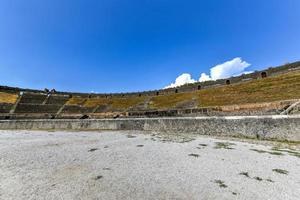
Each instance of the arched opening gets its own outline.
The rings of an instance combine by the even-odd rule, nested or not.
[[[6,120],[10,119],[10,116],[5,116],[5,120]]]
[[[197,89],[200,90],[201,90],[201,85],[198,85]]]
[[[88,119],[90,117],[87,115],[83,115],[79,118],[82,119]]]
[[[265,72],[261,72],[261,78],[266,78],[267,77],[267,73]]]
[[[120,117],[120,115],[116,114],[118,115],[114,115],[113,118],[115,119]]]
[[[139,97],[141,97],[141,94],[139,94]]]
[[[156,92],[157,97],[159,94],[159,92]]]
[[[178,93],[178,89],[175,89],[175,93]]]
[[[231,83],[230,80],[226,80],[226,85],[229,85]]]

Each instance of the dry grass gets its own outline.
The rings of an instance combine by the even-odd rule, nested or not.
[[[194,92],[190,92],[188,93],[179,93],[175,94],[158,96],[152,97],[150,103],[150,107],[154,109],[165,109],[172,108],[176,107],[176,105],[185,101],[191,100],[191,102],[194,98],[198,98],[197,97]]]
[[[116,109],[128,109],[131,107],[136,106],[139,104],[144,102],[145,101],[145,97],[137,97],[123,98],[117,97],[119,98],[89,98],[91,99],[83,98],[72,98],[66,103],[69,105],[82,105],[86,107],[94,107],[98,106],[107,105],[111,106],[111,108]]]
[[[110,99],[102,98],[93,98],[89,99],[81,98],[72,98],[66,103],[69,105],[81,105],[89,107],[93,107],[101,105],[108,105],[114,109],[125,110],[131,107],[133,107],[144,102],[150,98],[149,108],[154,109],[166,109],[173,108],[182,103],[196,101],[199,107],[222,106],[226,105],[241,104],[260,103],[274,101],[293,99],[300,99],[300,72],[292,72],[290,73],[281,75],[242,83],[205,89],[198,91],[150,97],[136,97],[138,96],[124,98],[118,97],[108,98]]]
[[[8,93],[0,92],[0,103],[6,103],[13,104],[17,101],[18,95],[16,94],[12,94]]]
[[[252,81],[247,83],[243,83],[204,90],[198,92],[199,102],[199,106],[217,106],[234,104],[257,103],[267,102],[271,101],[293,99],[300,98],[300,72],[296,73],[291,73],[274,77]]]
[[[104,105],[110,105],[111,103],[110,99],[102,98],[90,98],[92,99],[87,99],[84,105],[84,106],[89,107],[94,107]]]
[[[74,98],[70,98],[66,103],[66,105],[83,105],[86,100],[85,98],[73,97]]]
[[[151,100],[152,102],[152,107],[158,109],[174,107],[178,103],[189,100],[196,99],[199,107],[218,106],[237,104],[255,103],[259,103],[272,101],[292,99],[296,99],[300,98],[300,72],[286,74],[248,82],[213,88],[204,89],[199,91],[184,93],[153,97]]]
[[[139,104],[144,102],[145,101],[145,97],[134,97],[126,99],[122,98],[118,98],[112,99],[112,105],[111,103],[112,108],[119,109],[127,109],[131,107],[137,106]]]

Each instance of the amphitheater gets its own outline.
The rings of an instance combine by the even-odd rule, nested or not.
[[[0,86],[0,199],[299,199],[300,189],[300,62],[296,62],[226,79],[189,84],[174,88],[141,92],[104,94],[63,92],[52,89],[37,90]]]

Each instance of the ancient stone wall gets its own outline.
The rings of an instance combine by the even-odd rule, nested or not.
[[[260,79],[281,74],[285,74],[289,76],[291,71],[296,71],[299,75],[300,67],[300,62],[296,62],[291,64],[243,75],[231,78],[185,85],[181,87],[168,89],[135,93],[107,94],[94,94],[72,93],[60,92],[45,90],[45,91],[16,88],[0,86],[0,93],[2,96],[0,103],[0,119],[31,119],[39,118],[43,119],[60,118],[81,118],[87,115],[91,118],[120,117],[158,117],[181,116],[215,116],[238,115],[255,115],[278,114],[285,106],[289,106],[289,103],[275,107],[271,105],[266,105],[259,107],[241,107],[241,105],[232,105],[236,107],[210,107],[218,105],[228,105],[223,102],[212,105],[199,105],[203,102],[210,102],[215,99],[219,98],[223,101],[226,96],[232,96],[237,94],[228,95],[229,89],[244,84],[237,84],[256,79]],[[275,93],[285,94],[284,98],[274,98],[274,100],[283,100],[295,98],[299,98],[298,87],[289,87],[295,90],[277,90],[280,92],[273,92],[267,102],[271,100]],[[213,90],[221,89],[223,91],[216,92],[222,96],[217,97],[217,93],[209,95],[201,92],[208,91],[190,92],[192,91],[201,90],[207,88],[214,88]],[[278,80],[272,82],[272,84],[277,86],[273,88],[280,88],[281,84],[275,85],[281,80],[286,80],[278,76]],[[252,88],[252,90],[242,91],[246,94],[252,94],[260,88]],[[251,96],[253,103],[262,102],[265,100],[257,101],[257,96]],[[166,105],[153,107],[155,99],[158,106],[164,100]],[[179,98],[182,100],[172,104],[172,101],[167,100]],[[74,99],[81,102],[73,104],[69,102]],[[236,84],[228,87],[218,87],[227,84]],[[232,99],[229,103],[236,104],[237,99]],[[288,79],[288,84],[295,81],[297,79]],[[203,100],[199,98],[206,95],[210,97]],[[189,94],[199,94],[198,98]],[[267,81],[272,79],[262,79]],[[260,95],[265,98],[265,94]],[[236,90],[230,89],[236,93]],[[266,88],[263,92],[267,92]],[[285,95],[287,93],[292,95]],[[169,94],[176,94],[176,96]],[[186,99],[182,98],[184,95]]]
[[[205,135],[226,136],[245,137],[261,139],[272,139],[281,140],[300,141],[300,115],[288,116],[279,115],[274,116],[251,116],[211,117],[195,117],[149,118],[116,119],[105,119],[68,120],[4,120],[0,121],[0,129],[24,129],[28,130],[32,129],[45,130],[57,129],[72,130],[137,130],[161,132],[165,132],[170,134],[185,133],[191,133]]]

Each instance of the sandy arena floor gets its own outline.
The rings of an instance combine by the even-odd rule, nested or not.
[[[110,132],[106,131],[98,132],[67,132],[59,131],[55,132],[39,131],[0,131],[0,199],[6,200],[11,199],[109,199],[198,199],[208,200],[215,199],[268,199],[277,200],[300,199],[300,151],[293,150],[281,147],[274,149],[274,145],[258,144],[233,140],[219,139],[201,136],[187,135],[183,137],[164,136],[140,132]]]

